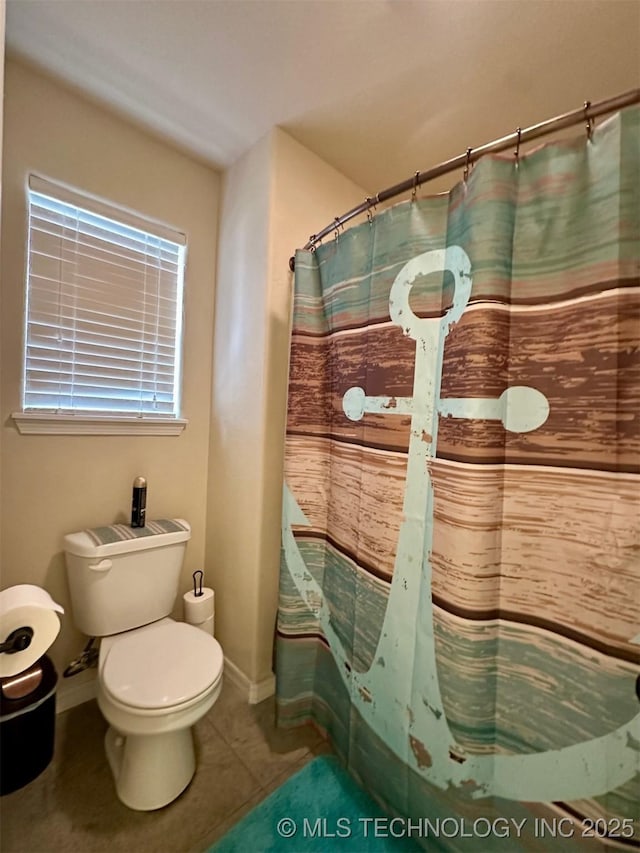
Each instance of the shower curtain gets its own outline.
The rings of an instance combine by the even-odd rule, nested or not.
[[[402,818],[393,829],[435,850],[576,850],[639,847],[638,787],[640,764],[640,707],[636,690],[640,628],[639,446],[640,442],[640,179],[640,110],[632,107],[576,139],[548,144],[525,156],[487,156],[448,194],[399,203],[311,252],[297,252],[286,445],[280,595],[276,649],[279,722],[289,726],[311,719],[325,731],[350,770],[391,814]]]

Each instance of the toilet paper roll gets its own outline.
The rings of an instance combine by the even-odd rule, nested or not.
[[[210,635],[214,637],[214,617],[212,616],[200,623],[194,624],[194,627],[204,631]]]
[[[45,590],[37,586],[29,584],[21,584],[0,591],[0,642],[5,643],[12,633],[21,628],[30,629],[33,633],[26,648],[20,651],[0,653],[0,677],[7,677],[17,675],[32,666],[52,645],[60,630],[60,623],[56,612],[64,613],[63,608],[55,602]]]
[[[202,595],[196,596],[192,590],[184,594],[183,601],[184,621],[193,625],[197,625],[214,616],[214,591],[210,588],[202,588]]]

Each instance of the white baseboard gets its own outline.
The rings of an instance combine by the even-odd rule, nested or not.
[[[96,698],[97,692],[97,682],[95,678],[94,679],[77,684],[64,680],[61,684],[59,681],[59,688],[56,694],[56,712],[61,713],[71,708]]]
[[[249,704],[257,704],[275,693],[275,675],[271,674],[258,682],[253,682],[227,657],[225,657],[225,675],[229,680],[232,683],[245,693]]]

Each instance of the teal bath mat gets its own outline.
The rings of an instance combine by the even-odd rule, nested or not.
[[[350,851],[354,853],[405,853],[421,850],[413,840],[402,837],[394,837],[395,826],[365,791],[360,788],[333,756],[323,756],[313,760],[249,813],[219,841],[207,853],[330,853],[337,851]]]

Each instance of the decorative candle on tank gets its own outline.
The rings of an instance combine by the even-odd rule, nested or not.
[[[133,485],[131,523],[131,528],[141,528],[145,526],[147,485],[147,480],[140,476],[135,478]]]

